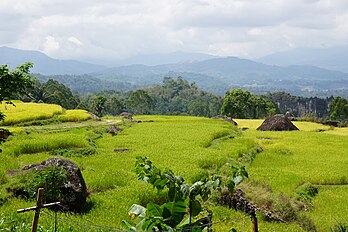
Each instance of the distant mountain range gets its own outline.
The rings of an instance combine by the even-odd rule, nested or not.
[[[312,96],[315,95],[320,96],[339,95],[348,97],[348,73],[307,65],[292,65],[287,67],[264,64],[273,60],[272,56],[265,57],[260,59],[263,63],[235,57],[215,57],[208,55],[196,53],[185,53],[181,52],[168,54],[153,55],[149,58],[142,58],[154,63],[171,61],[176,63],[163,64],[150,66],[142,64],[135,64],[110,68],[104,66],[85,63],[77,61],[67,60],[57,60],[49,57],[42,53],[35,51],[25,51],[3,47],[0,50],[0,64],[9,63],[11,67],[29,60],[34,63],[34,68],[31,73],[40,73],[44,75],[54,75],[50,78],[55,78],[64,84],[66,84],[73,90],[81,92],[95,91],[115,88],[115,86],[124,86],[122,90],[135,88],[160,83],[165,76],[176,77],[181,76],[191,82],[196,82],[200,87],[218,94],[222,95],[227,91],[233,88],[243,88],[253,92],[260,93],[279,91],[286,91],[298,95]],[[93,83],[100,81],[100,88],[83,87],[87,82],[81,81],[93,78]],[[137,62],[141,63],[142,59],[138,57],[129,63]],[[128,88],[126,85],[133,86]],[[81,75],[88,73],[90,75]]]
[[[62,60],[54,59],[48,56],[43,53],[38,51],[34,51],[22,50],[12,48],[4,47],[0,47],[0,64],[8,64],[11,69],[15,68],[19,64],[26,62],[30,62],[34,63],[34,68],[30,71],[33,73],[39,73],[47,75],[77,74],[89,73],[102,71],[106,68],[105,66],[86,63],[73,60]]]
[[[260,62],[271,65],[285,66],[294,65],[308,65],[315,66],[332,70],[340,71],[348,73],[348,45],[344,46],[341,46],[325,48],[299,48],[273,54],[256,59],[254,61]]]

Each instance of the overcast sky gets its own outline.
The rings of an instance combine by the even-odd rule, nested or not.
[[[41,51],[52,57],[67,59],[111,59],[124,58],[139,54],[162,53],[178,51],[199,52],[224,56],[228,55],[251,58],[299,47],[327,47],[348,44],[348,0],[340,0],[223,0],[0,0],[0,46],[4,46]]]

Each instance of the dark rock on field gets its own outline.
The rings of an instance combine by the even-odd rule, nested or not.
[[[291,121],[288,116],[282,115],[276,115],[272,116],[269,116],[257,129],[257,130],[266,131],[284,131],[299,130]]]
[[[123,112],[119,115],[126,119],[132,119],[133,115],[133,114],[127,112]]]
[[[0,128],[0,143],[5,141],[11,134],[11,132],[6,129]]]
[[[117,133],[122,131],[122,129],[115,126],[109,126],[108,130],[107,128],[107,133],[108,133],[112,135],[114,135],[112,136],[119,134]]]
[[[80,212],[84,209],[86,202],[87,194],[88,196],[86,185],[79,168],[75,163],[69,160],[60,158],[50,158],[40,163],[30,164],[23,167],[21,171],[29,170],[34,168],[39,171],[43,170],[49,166],[57,166],[63,168],[67,173],[67,180],[64,184],[64,186],[61,186],[60,189],[62,193],[60,199],[52,199],[49,201],[59,201],[65,210],[70,211],[76,212]]]
[[[93,120],[100,121],[101,121],[101,118],[94,114],[90,112],[87,113],[90,114]]]
[[[237,126],[238,124],[230,117],[223,115],[218,115],[211,118],[220,118],[232,124],[233,125]]]
[[[120,153],[125,152],[129,150],[128,148],[118,148],[120,149],[115,149],[114,152],[116,153]]]
[[[338,127],[339,121],[333,120],[328,120],[322,123],[325,125],[330,125],[328,126]]]

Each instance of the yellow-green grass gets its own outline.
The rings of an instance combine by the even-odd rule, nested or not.
[[[128,209],[134,202],[143,204],[155,198],[156,194],[150,185],[144,184],[137,180],[133,170],[136,155],[148,156],[155,165],[161,168],[169,168],[189,181],[198,176],[203,172],[220,172],[238,157],[261,145],[265,151],[257,155],[252,165],[248,168],[251,180],[256,180],[270,184],[275,192],[285,192],[292,196],[295,188],[301,183],[306,180],[314,182],[326,180],[331,183],[340,180],[345,170],[346,158],[340,159],[346,153],[346,136],[331,135],[324,132],[314,132],[317,128],[302,122],[298,126],[306,128],[296,132],[261,132],[254,130],[262,120],[257,121],[251,120],[237,121],[241,127],[251,128],[244,132],[237,131],[228,123],[219,119],[212,119],[192,117],[166,116],[140,116],[135,119],[155,121],[135,124],[115,136],[105,134],[96,142],[97,148],[97,154],[86,157],[75,157],[69,158],[80,166],[87,185],[91,193],[89,200],[94,205],[88,213],[81,215],[69,215],[68,220],[63,226],[76,226],[76,221],[82,224],[95,224],[122,228],[121,221],[128,218]],[[326,222],[320,219],[322,212],[333,216],[336,212],[330,212],[330,206],[325,204],[325,199],[331,194],[335,194],[336,190],[328,189],[328,195],[320,188],[319,198],[314,198],[314,209],[309,213],[305,213],[313,218],[321,231],[333,225],[331,221]],[[28,154],[23,154],[17,157],[10,155],[6,149],[12,149],[17,145],[13,143],[4,150],[2,155],[10,165],[0,165],[1,171],[5,171],[14,167],[18,168],[26,164],[38,162],[50,157],[48,153]],[[259,227],[264,231],[303,231],[295,224],[269,223],[259,220]],[[218,206],[212,206],[214,213],[214,221],[218,222],[226,218],[242,218],[243,214]],[[14,199],[0,207],[1,212],[5,217],[17,209],[31,204]],[[239,231],[243,229],[243,223],[236,223],[231,220],[225,223],[221,222],[213,226],[216,231],[227,231],[235,226]],[[79,138],[84,138],[87,132],[82,129],[65,132],[67,137],[75,134]],[[48,227],[54,220],[44,216],[39,222]],[[43,140],[51,136],[62,134],[60,133],[44,133],[37,136]],[[248,216],[244,221],[244,231],[249,231],[251,227]],[[332,204],[338,204],[339,198],[348,197],[342,189],[338,195],[337,201],[332,201]],[[129,148],[127,152],[120,153],[113,152],[119,148]],[[30,223],[30,218],[20,215],[20,220]],[[331,156],[322,155],[328,150],[332,152]],[[19,140],[31,135],[19,135]],[[82,228],[86,231],[92,231],[96,228]],[[341,165],[337,159],[342,161]]]
[[[348,224],[348,184],[343,186],[320,186],[319,190],[319,194],[314,198],[313,203],[314,210],[310,211],[310,215],[314,220],[317,225],[321,225],[321,231],[329,231],[332,227],[340,222],[341,223]]]
[[[334,219],[338,219],[348,221],[348,215],[343,205],[347,205],[348,193],[348,136],[348,130],[345,128],[331,128],[320,124],[305,122],[293,122],[301,131],[287,131],[277,132],[257,131],[256,129],[262,122],[262,120],[236,120],[240,127],[249,127],[250,129],[244,132],[245,137],[256,139],[263,149],[263,152],[257,156],[249,170],[249,174],[253,179],[270,185],[275,192],[284,192],[295,197],[294,190],[302,183],[307,181],[321,186],[319,190],[319,195],[314,198],[314,207],[310,214],[320,231],[328,231],[335,223]],[[317,132],[321,130],[326,130],[323,132]]]
[[[83,133],[81,133],[82,129],[77,130],[66,132],[54,133],[42,134],[34,133],[26,135],[21,135],[13,136],[5,143],[0,146],[2,150],[4,155],[11,155],[17,156],[23,154],[31,154],[35,153],[46,152],[58,149],[75,148],[85,147],[89,145],[88,144]]]
[[[85,121],[89,119],[91,119],[91,115],[86,112],[88,111],[84,110],[67,110],[64,112],[65,113],[58,116],[58,120],[62,121],[63,122],[76,122]]]
[[[128,218],[128,208],[134,203],[145,203],[156,197],[156,193],[151,187],[138,181],[133,171],[136,156],[149,156],[156,166],[163,168],[169,168],[179,175],[183,176],[189,181],[206,170],[213,171],[218,167],[223,166],[242,153],[246,153],[257,145],[251,139],[239,137],[233,138],[226,137],[220,138],[225,135],[237,136],[240,132],[230,124],[218,119],[214,120],[205,118],[189,117],[145,116],[136,119],[151,120],[155,122],[145,122],[136,124],[115,136],[104,134],[103,138],[97,140],[98,154],[86,157],[76,157],[70,158],[81,167],[87,185],[91,193],[91,200],[94,206],[90,212],[82,216],[71,216],[71,218],[82,222],[87,220],[93,223],[112,226],[122,228],[121,221]],[[18,166],[41,161],[50,156],[44,152],[36,155],[24,154],[17,157],[13,157],[12,162]],[[17,146],[10,140],[3,154],[9,157],[10,150]],[[128,152],[118,153],[113,151],[118,148],[129,148]],[[48,140],[51,134],[41,134],[41,140]],[[1,207],[7,212],[12,207],[9,203]],[[30,135],[21,135],[17,138],[22,138]],[[53,137],[62,133],[52,134]],[[80,134],[85,134],[80,130]]]
[[[61,106],[53,104],[37,103],[25,103],[19,102],[14,104],[16,106],[10,105],[0,104],[0,111],[6,115],[4,122],[0,122],[0,125],[11,125],[23,122],[37,120],[47,119],[51,118],[55,115],[63,113],[63,109]]]

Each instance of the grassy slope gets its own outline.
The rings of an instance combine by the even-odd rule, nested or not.
[[[88,228],[77,228],[76,224],[83,223],[107,225],[120,228],[122,219],[128,218],[127,209],[134,203],[145,203],[154,198],[156,194],[150,187],[139,182],[133,172],[135,157],[139,155],[148,156],[158,166],[162,168],[167,167],[189,180],[205,171],[214,172],[217,167],[224,167],[226,163],[256,146],[255,141],[261,144],[265,151],[255,159],[250,171],[251,178],[269,183],[275,191],[283,191],[291,195],[295,187],[304,180],[329,181],[337,181],[347,173],[345,164],[347,151],[343,145],[347,143],[347,136],[329,135],[336,130],[322,133],[312,132],[318,128],[318,124],[298,123],[301,132],[259,132],[253,129],[259,125],[261,121],[237,120],[241,127],[247,127],[252,128],[233,139],[228,137],[218,138],[228,134],[235,137],[239,132],[234,132],[231,125],[223,121],[192,117],[154,116],[144,116],[136,119],[151,119],[155,121],[151,123],[139,123],[115,136],[104,134],[102,138],[97,141],[97,154],[86,157],[74,157],[69,159],[74,161],[82,168],[84,177],[91,192],[90,202],[93,207],[88,213],[81,216],[75,215],[68,216],[69,221],[64,223],[65,228],[72,224],[76,230],[87,230]],[[347,220],[347,212],[343,210],[338,212],[341,203],[345,203],[348,199],[346,186],[323,186],[313,203],[315,209],[308,213],[324,231],[335,223],[335,220]],[[54,130],[57,137],[62,136],[66,133],[83,138],[90,132],[85,129],[75,129],[70,132],[64,132],[69,127],[107,126],[109,122],[100,122],[68,123],[38,127],[31,127],[31,131],[39,131],[43,141],[53,133],[45,134],[45,130]],[[2,171],[14,168],[18,168],[29,163],[38,162],[50,157],[47,153],[29,154],[21,154],[17,158],[6,152],[2,156],[3,163],[0,167],[0,185]],[[16,209],[32,205],[34,203],[13,199],[1,206],[0,219],[5,216],[23,221],[30,222],[29,214],[18,215],[14,213]],[[260,221],[260,230],[267,231],[302,231],[299,227],[293,224],[267,223]],[[220,222],[214,227],[218,231],[228,231],[232,226],[239,229],[251,227],[249,217],[242,220]],[[220,221],[226,218],[243,217],[240,213],[218,206],[213,206],[214,215],[214,221]],[[43,216],[40,220],[41,225],[52,225],[53,218]],[[112,152],[118,148],[129,148],[129,152],[119,153]],[[17,140],[27,140],[31,135],[20,135]],[[264,138],[278,138],[272,141]],[[336,165],[332,172],[332,163]],[[0,188],[0,195],[5,191]],[[110,123],[117,122],[111,119]],[[327,201],[333,204],[328,206]],[[313,169],[312,162],[316,165]]]
[[[318,196],[314,198],[313,204],[314,208],[309,214],[322,231],[326,231],[338,221],[348,221],[348,214],[347,207],[341,207],[348,204],[348,136],[346,128],[336,128],[330,131],[329,127],[307,122],[294,122],[301,131],[283,132],[264,132],[255,130],[261,121],[237,120],[241,127],[250,127],[251,129],[245,132],[245,136],[251,138],[258,138],[260,143],[265,151],[255,159],[249,173],[255,179],[270,184],[274,190],[281,192],[285,192],[292,195],[296,187],[305,181],[321,185]],[[328,130],[324,132],[315,132],[319,129]]]
[[[55,115],[63,113],[63,108],[58,105],[39,103],[28,103],[16,102],[14,107],[13,105],[0,104],[0,111],[4,112],[6,116],[5,121],[0,123],[0,125],[11,125],[17,123],[34,120],[39,120],[51,118]]]

